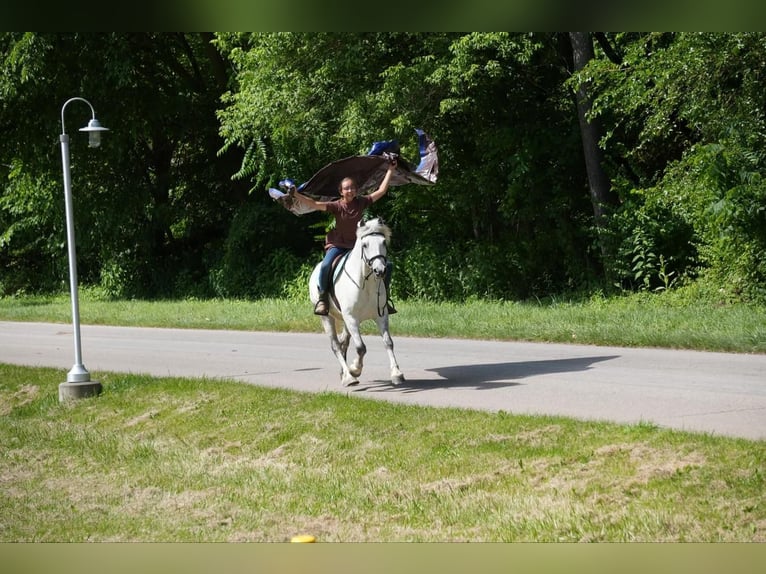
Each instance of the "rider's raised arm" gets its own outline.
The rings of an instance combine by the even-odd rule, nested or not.
[[[394,171],[396,167],[396,160],[392,160],[389,166],[385,176],[380,185],[375,191],[371,192],[368,196],[372,199],[373,203],[377,201],[381,198],[387,193],[389,185],[390,180]]]

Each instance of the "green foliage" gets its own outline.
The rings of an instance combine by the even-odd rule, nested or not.
[[[117,299],[134,297],[140,295],[142,291],[138,280],[140,276],[137,273],[139,267],[129,253],[125,253],[121,256],[115,257],[105,260],[101,268],[99,287],[104,295],[109,298]]]
[[[138,34],[3,33],[0,45],[0,92],[9,97],[0,98],[0,122],[6,135],[0,143],[0,174],[5,183],[9,165],[20,172],[12,178],[25,183],[21,194],[14,190],[14,182],[3,186],[0,223],[12,217],[15,228],[0,247],[0,262],[26,249],[35,249],[37,261],[61,260],[63,204],[59,190],[34,213],[25,210],[23,193],[43,197],[63,175],[56,134],[61,126],[61,105],[73,96],[84,96],[92,103],[102,124],[110,128],[98,150],[87,149],[85,136],[77,131],[91,116],[87,106],[77,101],[66,108],[65,128],[69,132],[78,264],[82,284],[100,285],[115,295],[163,296],[174,291],[177,276],[199,276],[210,250],[225,234],[233,204],[241,199],[243,191],[230,184],[232,154],[215,155],[219,145],[215,107],[227,82],[220,55],[209,48],[206,34]],[[43,290],[61,280],[57,269],[14,269],[14,289]],[[53,238],[46,247],[40,239],[32,247],[19,229],[37,229],[37,238]]]
[[[694,277],[698,269],[697,238],[687,210],[676,194],[666,190],[653,189],[644,191],[635,190],[630,197],[609,220],[609,242],[616,242],[616,256],[609,270],[622,289],[659,290],[671,288],[680,278],[689,279]]]
[[[293,249],[300,244],[297,238],[291,235],[284,224],[284,219],[290,216],[282,208],[271,205],[264,206],[258,200],[242,205],[233,219],[229,234],[224,243],[223,256],[211,272],[209,280],[213,294],[219,297],[248,298],[284,296],[285,285],[298,281],[303,274],[303,259],[297,255]],[[305,292],[307,280],[303,288]]]
[[[0,267],[4,270],[0,277],[0,295],[13,294],[23,292],[47,292],[67,282],[66,236],[62,212],[63,202],[63,184],[56,185],[45,177],[35,179],[24,167],[20,159],[12,160],[5,191],[0,197]],[[61,198],[61,206],[53,199]],[[57,233],[51,233],[51,229],[56,229]]]
[[[236,87],[223,95],[224,107],[218,113],[225,150],[235,146],[248,150],[235,177],[248,178],[257,190],[283,177],[290,176],[304,181],[317,169],[332,159],[366,151],[372,141],[390,136],[392,123],[382,102],[390,102],[392,94],[384,89],[384,79],[390,69],[407,60],[422,40],[422,35],[401,33],[386,34],[372,33],[257,33],[253,34],[219,34],[217,42],[236,70]],[[416,125],[408,124],[394,135],[411,134]],[[397,98],[396,108],[409,109],[409,96],[405,102]]]
[[[634,192],[611,220],[611,228],[621,239],[613,270],[624,287],[646,289],[668,288],[677,280],[685,280],[704,275],[735,296],[763,300],[766,283],[766,270],[763,263],[766,256],[766,191],[763,182],[763,155],[744,148],[736,142],[730,142],[695,146],[683,158],[668,169],[659,187]]]
[[[703,170],[696,180],[699,192],[687,198],[695,212],[694,220],[699,229],[701,240],[700,252],[709,274],[718,279],[719,283],[746,297],[763,300],[766,295],[766,185],[764,181],[766,166],[762,150],[752,151],[734,140],[706,146],[700,146],[693,151],[687,160],[689,164],[701,166]]]
[[[518,261],[518,256],[513,250],[474,242],[462,246],[454,245],[438,250],[425,242],[416,245],[396,257],[392,285],[393,294],[399,298],[412,298],[431,301],[448,300],[465,300],[466,296],[496,300],[519,297],[526,292],[523,283],[523,274]]]
[[[673,280],[703,274],[740,297],[762,299],[766,290],[766,214],[763,178],[766,117],[766,101],[761,80],[766,70],[766,37],[760,33],[682,33],[674,34],[619,35],[614,37],[625,55],[621,67],[603,60],[594,61],[587,71],[596,91],[594,110],[610,127],[603,143],[613,160],[614,181],[625,202],[609,225],[622,241],[613,269],[625,284],[646,288],[669,287]]]
[[[763,33],[624,33],[604,35],[615,54],[596,48],[596,57],[580,73],[572,75],[570,45],[564,33],[0,33],[0,158],[0,293],[56,291],[67,283],[60,164],[57,137],[62,103],[74,95],[89,98],[108,131],[101,149],[90,151],[78,129],[90,116],[82,103],[68,107],[80,281],[113,297],[216,296],[254,297],[296,290],[313,262],[326,219],[319,214],[293,218],[267,198],[264,190],[286,176],[303,182],[331,159],[365,152],[374,140],[398,139],[405,160],[418,161],[413,128],[424,128],[439,144],[440,176],[436,187],[398,187],[372,209],[391,223],[398,260],[393,292],[400,298],[521,298],[591,288],[667,290],[700,276],[731,291],[733,297],[761,299],[766,291],[764,188],[766,37]],[[622,200],[603,227],[594,225],[573,88],[585,84],[593,100],[593,115],[605,127],[602,149],[613,190]]]

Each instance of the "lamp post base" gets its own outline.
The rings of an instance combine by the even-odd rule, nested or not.
[[[67,400],[85,398],[99,395],[102,390],[102,384],[98,381],[87,381],[85,382],[64,382],[59,385],[59,402],[63,402]]]

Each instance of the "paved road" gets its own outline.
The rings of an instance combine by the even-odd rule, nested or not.
[[[398,362],[408,381],[396,388],[388,384],[388,360],[379,336],[366,336],[368,352],[358,387],[341,388],[338,367],[325,335],[313,334],[133,328],[83,325],[81,329],[83,361],[95,381],[103,371],[233,379],[253,384],[313,392],[336,391],[364,397],[412,404],[458,407],[523,414],[547,414],[626,423],[646,422],[665,427],[761,440],[766,439],[766,356],[667,350],[466,340],[394,337]],[[74,362],[74,347],[71,324],[0,322],[0,362],[62,368],[61,383]]]

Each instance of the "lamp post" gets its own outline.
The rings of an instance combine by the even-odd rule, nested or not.
[[[64,122],[64,113],[67,106],[74,101],[81,101],[87,104],[91,109],[92,117],[87,126],[78,130],[89,133],[89,147],[98,147],[100,143],[100,133],[108,128],[103,128],[95,117],[95,112],[92,105],[85,98],[75,97],[66,101],[62,107],[61,114],[62,132],[60,136],[63,170],[65,201],[71,302],[73,322],[75,362],[72,368],[68,373],[66,382],[59,384],[59,401],[88,397],[99,394],[103,388],[99,381],[91,381],[90,374],[83,364],[82,358],[78,294],[78,284],[75,239],[72,200],[69,149],[69,137],[66,133]]]

